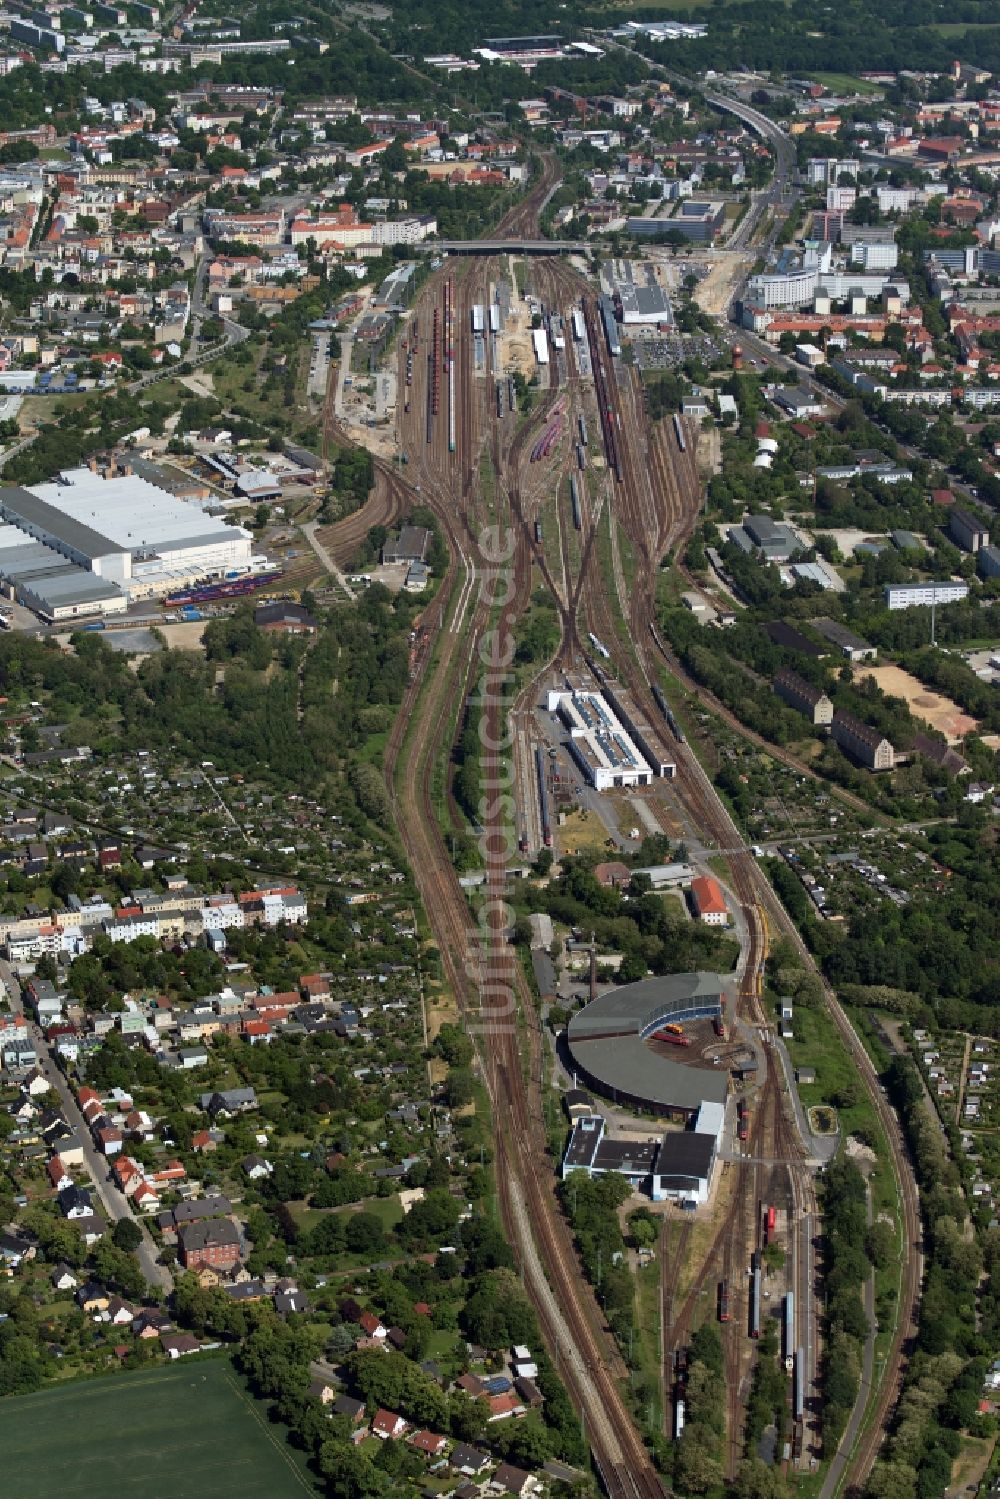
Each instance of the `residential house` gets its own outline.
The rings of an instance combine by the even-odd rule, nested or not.
[[[76,1273],[65,1263],[61,1262],[54,1268],[50,1276],[50,1283],[56,1291],[64,1292],[68,1290],[75,1290],[79,1283]]]
[[[332,1402],[332,1414],[346,1417],[355,1426],[364,1423],[366,1415],[366,1409],[365,1402],[343,1393]]]
[[[542,1485],[541,1480],[536,1475],[504,1461],[498,1467],[490,1479],[489,1488],[517,1496],[521,1499],[530,1499],[541,1491]]]
[[[459,1442],[453,1449],[448,1459],[449,1465],[453,1470],[471,1478],[480,1476],[490,1464],[491,1459],[488,1453],[465,1443]]]
[[[75,1298],[80,1309],[90,1316],[104,1314],[108,1309],[110,1298],[108,1293],[98,1282],[88,1282],[77,1290]]]
[[[381,1440],[393,1439],[398,1440],[403,1436],[407,1428],[407,1423],[401,1415],[380,1408],[371,1422],[372,1433]]]

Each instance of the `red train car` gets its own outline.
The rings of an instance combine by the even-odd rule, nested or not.
[[[721,1324],[730,1321],[730,1303],[728,1282],[724,1280],[719,1283],[718,1292],[718,1319]]]
[[[745,1141],[748,1139],[749,1117],[748,1107],[744,1099],[740,1099],[737,1108],[737,1133],[740,1141]]]

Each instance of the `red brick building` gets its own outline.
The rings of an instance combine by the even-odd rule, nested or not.
[[[179,1259],[185,1269],[196,1270],[208,1267],[218,1270],[231,1270],[240,1262],[240,1237],[235,1224],[227,1218],[202,1221],[184,1226],[178,1233]]]

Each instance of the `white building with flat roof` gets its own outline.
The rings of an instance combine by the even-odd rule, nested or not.
[[[968,583],[930,583],[885,585],[885,603],[889,611],[921,606],[942,605],[967,599],[969,591]]]
[[[129,473],[107,479],[87,467],[64,471],[54,481],[27,488],[0,488],[0,519],[45,546],[73,565],[117,588],[130,599],[164,592],[191,580],[242,574],[250,570],[252,538],[243,528],[225,525],[152,483]]]

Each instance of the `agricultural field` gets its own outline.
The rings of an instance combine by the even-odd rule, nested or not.
[[[14,1398],[5,1404],[4,1490],[33,1499],[59,1499],[69,1490],[79,1499],[104,1499],[107,1494],[170,1494],[173,1499],[198,1499],[210,1491],[215,1499],[292,1499],[317,1492],[284,1443],[284,1435],[243,1391],[227,1360],[182,1360],[172,1367],[81,1382]],[[72,1443],[52,1444],[52,1431],[72,1432]]]

